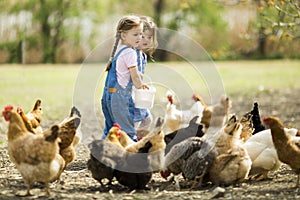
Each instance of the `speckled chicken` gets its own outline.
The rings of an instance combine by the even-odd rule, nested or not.
[[[247,113],[245,115],[244,114],[240,120],[241,126],[242,124],[242,131],[240,135],[241,140],[244,142],[245,142],[250,138],[252,137],[252,134],[254,130],[252,119],[252,115],[253,114]]]
[[[285,132],[283,123],[281,122],[279,118],[271,116],[267,117],[266,116],[263,120],[264,124],[268,125],[270,127],[272,136],[272,140],[276,149],[277,154],[280,161],[290,166],[293,171],[297,174],[297,178],[296,187],[299,187],[300,171],[300,138],[298,137],[293,137],[288,134]]]
[[[203,139],[199,137],[190,137],[173,146],[168,153],[165,158],[164,169],[160,173],[162,177],[166,179],[171,174],[178,175],[182,172],[183,177],[189,180],[194,180],[200,178],[199,183],[201,184],[203,176],[207,174],[210,167],[216,155],[216,153],[213,148],[213,144],[208,141],[203,141]]]
[[[49,182],[59,179],[64,167],[65,163],[63,159],[59,153],[59,147],[58,143],[60,139],[58,137],[59,128],[56,124],[49,130],[44,132],[44,134],[35,134],[28,131],[20,115],[15,111],[14,111],[12,106],[7,106],[2,113],[6,121],[9,121],[8,132],[8,151],[10,158],[15,165],[18,170],[25,181],[27,185],[27,191],[26,195],[31,195],[30,191],[31,185],[35,182],[41,182],[45,183],[46,187],[46,191],[49,196],[50,193]]]

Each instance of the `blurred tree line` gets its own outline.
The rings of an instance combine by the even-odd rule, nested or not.
[[[117,22],[120,17],[131,13],[150,16],[154,19],[158,26],[181,32],[187,35],[202,45],[214,60],[223,59],[292,58],[300,58],[299,52],[300,0],[186,0],[153,0],[147,1],[129,0],[125,1],[119,0],[112,1],[108,0],[24,0],[20,1],[14,0],[0,0],[0,63],[75,63],[82,62],[92,49],[104,38],[114,35]],[[158,50],[155,55],[157,60],[169,60],[174,58]]]

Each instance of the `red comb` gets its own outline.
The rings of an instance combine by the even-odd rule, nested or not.
[[[113,126],[113,127],[117,127],[117,128],[121,129],[121,127],[118,123],[114,123]]]
[[[121,130],[117,131],[117,137],[121,137],[121,131],[119,131]]]
[[[12,105],[9,105],[5,107],[4,110],[5,111],[9,111],[14,109]]]

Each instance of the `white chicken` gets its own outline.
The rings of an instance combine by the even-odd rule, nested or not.
[[[201,121],[203,113],[204,107],[201,100],[198,97],[200,96],[194,95],[192,97],[194,101],[195,99],[195,103],[187,110],[179,110],[177,109],[175,104],[174,103],[174,94],[172,94],[169,90],[167,93],[168,102],[169,101],[166,107],[165,116],[165,128],[167,128],[163,131],[167,134],[167,133],[175,131],[181,128],[187,127],[189,123],[193,117],[198,116],[199,121]]]
[[[250,178],[257,181],[267,179],[270,171],[274,171],[278,170],[281,165],[282,164],[278,158],[277,153],[272,140],[272,137],[270,129],[266,129],[266,130],[261,131],[250,137],[243,145],[243,147],[247,150],[250,157],[252,161],[252,164],[251,169],[249,174]],[[284,128],[285,132],[292,136],[296,136],[298,130],[294,128]]]

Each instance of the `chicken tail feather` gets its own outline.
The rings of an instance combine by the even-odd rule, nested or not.
[[[55,125],[51,127],[51,135],[48,136],[44,139],[49,142],[53,142],[58,138],[59,126]]]
[[[73,115],[78,115],[76,116],[81,117],[81,114],[79,110],[74,106],[73,106],[71,110],[70,117],[75,116]]]

